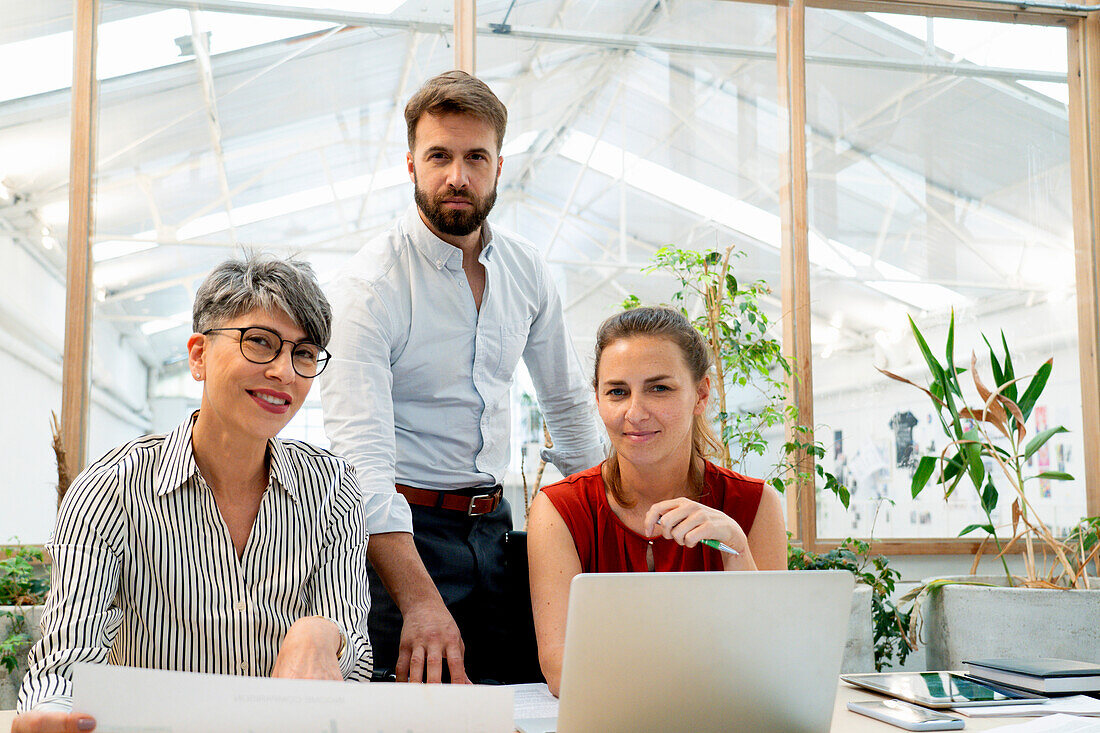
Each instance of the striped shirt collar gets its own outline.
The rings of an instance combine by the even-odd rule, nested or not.
[[[164,496],[183,486],[193,477],[200,474],[193,454],[192,441],[193,427],[199,413],[197,409],[190,417],[165,436],[163,447],[157,461],[154,474],[155,489],[158,496]],[[285,447],[276,437],[268,440],[269,472],[269,485],[279,486],[298,504],[298,498],[295,491],[296,475],[291,469],[291,462]]]

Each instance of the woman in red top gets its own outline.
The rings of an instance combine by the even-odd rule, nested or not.
[[[710,354],[701,336],[679,312],[666,308],[634,308],[607,319],[598,330],[594,382],[598,409],[611,441],[611,454],[604,463],[546,488],[535,497],[527,526],[532,599],[541,666],[552,693],[558,694],[570,580],[580,572],[723,570],[780,570],[786,567],[786,537],[781,498],[773,488],[717,466],[704,459],[718,445],[705,415],[710,391]],[[735,552],[729,553],[701,544],[702,540],[717,541]]]

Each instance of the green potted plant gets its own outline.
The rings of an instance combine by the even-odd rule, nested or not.
[[[43,576],[39,566],[43,557],[41,551],[28,547],[17,547],[3,549],[0,561],[0,709],[14,709],[19,686],[26,671],[26,657],[31,645],[39,636],[39,622],[48,589],[48,579]]]
[[[1061,425],[1038,431],[1028,429],[1029,419],[1046,386],[1054,364],[1050,358],[1032,374],[1018,376],[1006,338],[1001,333],[1001,356],[983,335],[988,352],[990,376],[981,376],[976,353],[972,351],[968,370],[959,366],[954,357],[954,316],[952,312],[942,362],[937,359],[912,318],[910,326],[930,376],[927,387],[880,368],[884,375],[921,390],[930,400],[948,443],[938,455],[922,456],[912,478],[911,493],[916,498],[932,480],[942,487],[946,499],[964,482],[975,490],[985,520],[963,527],[959,536],[984,533],[971,569],[972,576],[988,547],[1004,571],[998,576],[932,580],[908,593],[907,599],[924,602],[921,608],[929,668],[953,669],[969,658],[1020,656],[1065,657],[1100,662],[1100,590],[1090,590],[1089,566],[1095,565],[1100,547],[1097,535],[1100,519],[1087,518],[1063,536],[1052,531],[1037,513],[1025,487],[1033,480],[1072,481],[1072,476],[1060,471],[1044,471],[1029,475],[1028,460],[1054,436],[1068,431]],[[993,516],[1004,502],[1010,506],[1012,521],[998,529]],[[1008,564],[1009,552],[1022,552],[1023,574],[1012,573]]]

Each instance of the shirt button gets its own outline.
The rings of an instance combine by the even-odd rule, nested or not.
[[[239,612],[243,612],[245,609],[245,602],[243,601],[238,601],[236,604],[236,610]]]
[[[238,667],[239,670],[243,672],[248,670],[247,669],[247,665],[245,662],[241,662]]]

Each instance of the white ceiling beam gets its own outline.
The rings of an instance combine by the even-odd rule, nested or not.
[[[198,11],[191,9],[188,14],[191,31],[192,48],[197,69],[206,112],[206,119],[210,135],[211,147],[214,155],[219,187],[229,226],[229,235],[234,246],[238,243],[236,229],[233,223],[232,204],[222,142],[222,132],[219,118],[208,44],[208,36],[200,31],[200,17]]]
[[[572,207],[573,202],[583,180],[590,167],[591,158],[597,148],[593,144],[585,161],[578,170],[550,237],[544,254],[548,256],[554,247],[566,215]],[[601,121],[595,137],[597,142],[602,139],[608,122],[612,113],[616,108],[615,104],[619,97],[622,86],[621,80],[613,92]]]
[[[410,33],[400,78],[392,102],[392,106],[387,121],[385,132],[376,154],[367,191],[362,198],[356,220],[356,226],[360,226],[367,212],[370,199],[375,189],[376,175],[378,171],[382,169],[389,142],[393,137],[398,120],[404,121],[403,112],[408,94],[408,88],[412,70],[416,60],[416,53],[420,43],[421,36],[414,31]]]

